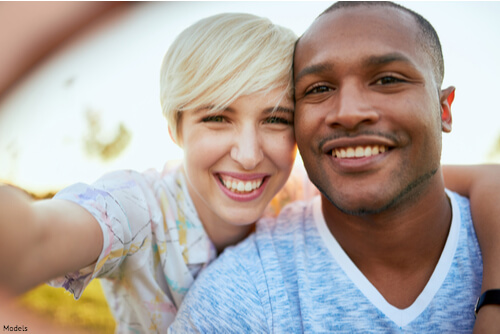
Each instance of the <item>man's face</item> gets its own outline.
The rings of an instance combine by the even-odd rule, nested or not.
[[[412,17],[398,9],[379,7],[359,7],[340,10],[326,14],[319,18],[301,39],[296,48],[294,66],[296,107],[295,128],[297,143],[309,176],[313,182],[330,201],[343,212],[353,214],[378,213],[405,199],[410,199],[422,192],[439,169],[441,149],[441,130],[449,131],[450,119],[443,125],[441,119],[441,107],[446,98],[439,90],[433,74],[433,65],[429,56],[418,42],[418,28]]]

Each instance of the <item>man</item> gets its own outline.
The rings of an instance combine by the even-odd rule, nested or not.
[[[275,222],[265,222],[258,225],[256,234],[232,250],[228,251],[203,274],[185,299],[172,330],[180,332],[193,329],[203,332],[393,332],[449,332],[472,331],[474,323],[474,304],[480,292],[482,262],[467,200],[445,190],[440,164],[441,133],[451,131],[451,106],[455,88],[441,89],[444,70],[440,44],[434,29],[420,16],[392,3],[336,3],[319,17],[297,43],[294,64],[296,109],[295,122],[296,139],[309,176],[321,192],[321,197],[311,202],[286,207]]]

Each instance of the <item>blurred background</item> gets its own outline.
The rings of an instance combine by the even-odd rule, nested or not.
[[[15,184],[42,198],[74,182],[91,182],[107,171],[126,168],[141,171],[150,168],[162,169],[166,161],[182,160],[182,152],[169,138],[159,101],[159,69],[163,56],[172,40],[184,29],[201,18],[221,12],[247,12],[270,18],[273,22],[290,28],[300,36],[316,16],[329,6],[331,2],[0,2],[0,167],[0,181]],[[456,85],[456,97],[452,108],[454,129],[451,134],[445,134],[442,162],[448,164],[470,164],[500,161],[500,108],[497,101],[500,73],[500,2],[401,2],[406,6],[420,13],[433,24],[441,38],[445,60],[445,86]],[[92,332],[113,332],[113,323],[109,313],[104,312],[101,321],[95,313],[85,314],[90,307],[82,307],[73,313],[65,303],[73,303],[71,295],[56,296],[42,289],[33,291],[24,297],[25,302],[41,312],[49,308],[52,316],[70,323],[79,317],[86,321],[93,318]],[[92,305],[98,304],[106,308],[98,285],[94,285],[81,297]],[[49,306],[38,301],[52,299]]]
[[[169,138],[159,102],[159,70],[163,55],[177,34],[198,19],[221,12],[248,12],[268,17],[274,22],[289,27],[300,35],[320,12],[329,6],[329,2],[103,2],[1,2],[0,7],[0,41],[2,48],[0,61],[0,180],[11,182],[37,194],[52,192],[77,181],[91,182],[108,170],[129,168],[141,171],[151,167],[160,169],[167,160],[182,159],[182,152]],[[445,85],[457,86],[456,98],[452,108],[454,125],[453,132],[444,136],[443,163],[463,164],[499,161],[500,141],[500,112],[497,101],[500,60],[500,2],[404,2],[403,4],[427,17],[441,36],[445,58]]]

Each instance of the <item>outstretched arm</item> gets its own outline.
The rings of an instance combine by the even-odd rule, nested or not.
[[[62,200],[55,200],[33,201],[27,194],[20,190],[10,186],[0,185],[0,255],[0,286],[16,294],[22,293],[39,284],[53,278],[84,267],[96,261],[101,251],[103,240],[101,229],[93,216],[77,204]]]
[[[476,165],[474,166],[444,166],[443,171],[446,187],[452,190],[470,198],[472,217],[482,253],[483,261],[483,273],[482,292],[491,289],[500,289],[500,183],[500,165]],[[500,305],[489,305],[483,307],[478,314],[474,331],[478,333],[497,333],[500,329]]]

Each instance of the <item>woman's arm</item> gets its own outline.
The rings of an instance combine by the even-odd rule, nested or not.
[[[77,204],[68,201],[56,200],[33,201],[27,194],[13,187],[0,185],[0,255],[0,286],[16,294],[24,292],[37,285],[50,279],[87,266],[96,261],[102,249],[103,239],[99,225],[93,216]]]
[[[443,166],[443,171],[446,187],[452,190],[470,198],[472,217],[482,253],[483,261],[483,273],[482,292],[491,289],[500,289],[500,165],[476,165],[474,166]],[[478,314],[474,331],[478,333],[498,333],[500,329],[500,305],[489,305],[483,307]]]

